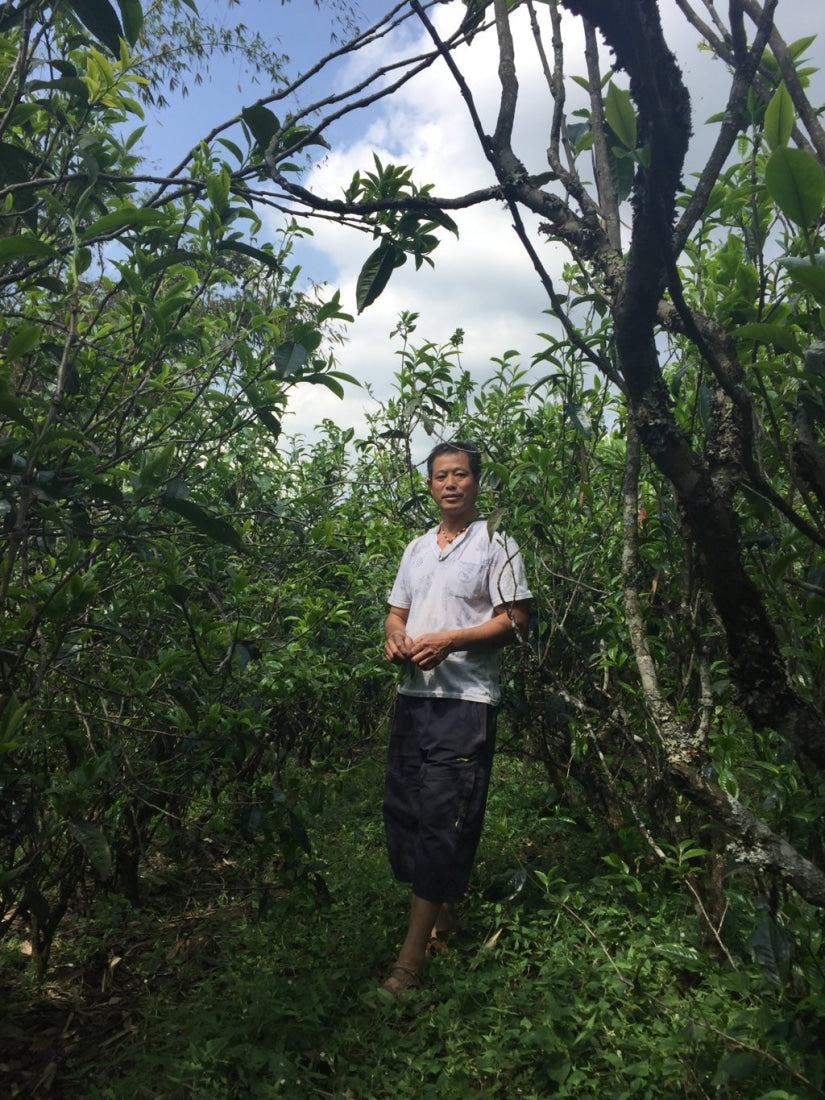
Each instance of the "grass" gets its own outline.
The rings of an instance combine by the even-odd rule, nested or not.
[[[212,863],[187,880],[154,881],[150,906],[137,912],[115,898],[72,920],[56,949],[51,983],[38,992],[7,950],[1,966],[15,993],[2,1028],[10,1055],[0,1059],[15,1096],[45,1095],[85,1100],[169,1098],[353,1098],[357,1100],[462,1100],[466,1097],[585,1098],[721,1097],[774,1100],[823,1096],[822,1001],[771,985],[749,959],[739,958],[735,969],[700,956],[690,898],[604,863],[605,837],[551,807],[541,775],[505,757],[498,764],[485,832],[461,932],[452,936],[450,950],[431,959],[424,989],[397,1002],[378,987],[402,937],[408,900],[406,889],[392,882],[386,865],[380,816],[380,766],[369,762],[324,782],[325,802],[311,824],[316,857],[324,859],[327,895],[313,886],[313,875],[296,877],[291,889],[266,896],[250,888],[241,865]]]

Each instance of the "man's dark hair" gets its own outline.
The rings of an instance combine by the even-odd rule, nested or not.
[[[448,454],[463,453],[467,455],[470,469],[476,481],[480,480],[481,468],[481,452],[476,444],[464,441],[455,440],[439,443],[433,448],[426,459],[428,479],[432,477],[433,465],[436,458],[442,455]]]

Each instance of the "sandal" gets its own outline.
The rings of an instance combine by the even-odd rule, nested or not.
[[[382,988],[394,996],[398,996],[415,991],[420,988],[422,979],[420,973],[404,966],[396,964],[390,968],[389,975],[382,984]]]

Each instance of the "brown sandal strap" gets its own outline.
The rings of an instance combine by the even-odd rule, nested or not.
[[[399,964],[395,964],[390,969],[387,978],[384,983],[385,988],[387,982],[393,979],[394,975],[401,974],[407,980],[407,984],[399,992],[403,992],[410,990],[418,989],[421,984],[421,973]],[[403,979],[396,976],[394,980],[404,985]]]
[[[400,971],[414,980],[419,981],[421,980],[421,976],[420,972],[411,969],[397,963],[390,968],[390,977],[394,971]]]

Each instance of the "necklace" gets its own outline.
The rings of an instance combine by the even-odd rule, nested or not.
[[[459,536],[465,532],[473,521],[471,520],[463,527],[458,531],[454,533],[448,533],[444,530],[443,523],[439,525],[437,535],[441,536],[448,545],[452,544]]]

